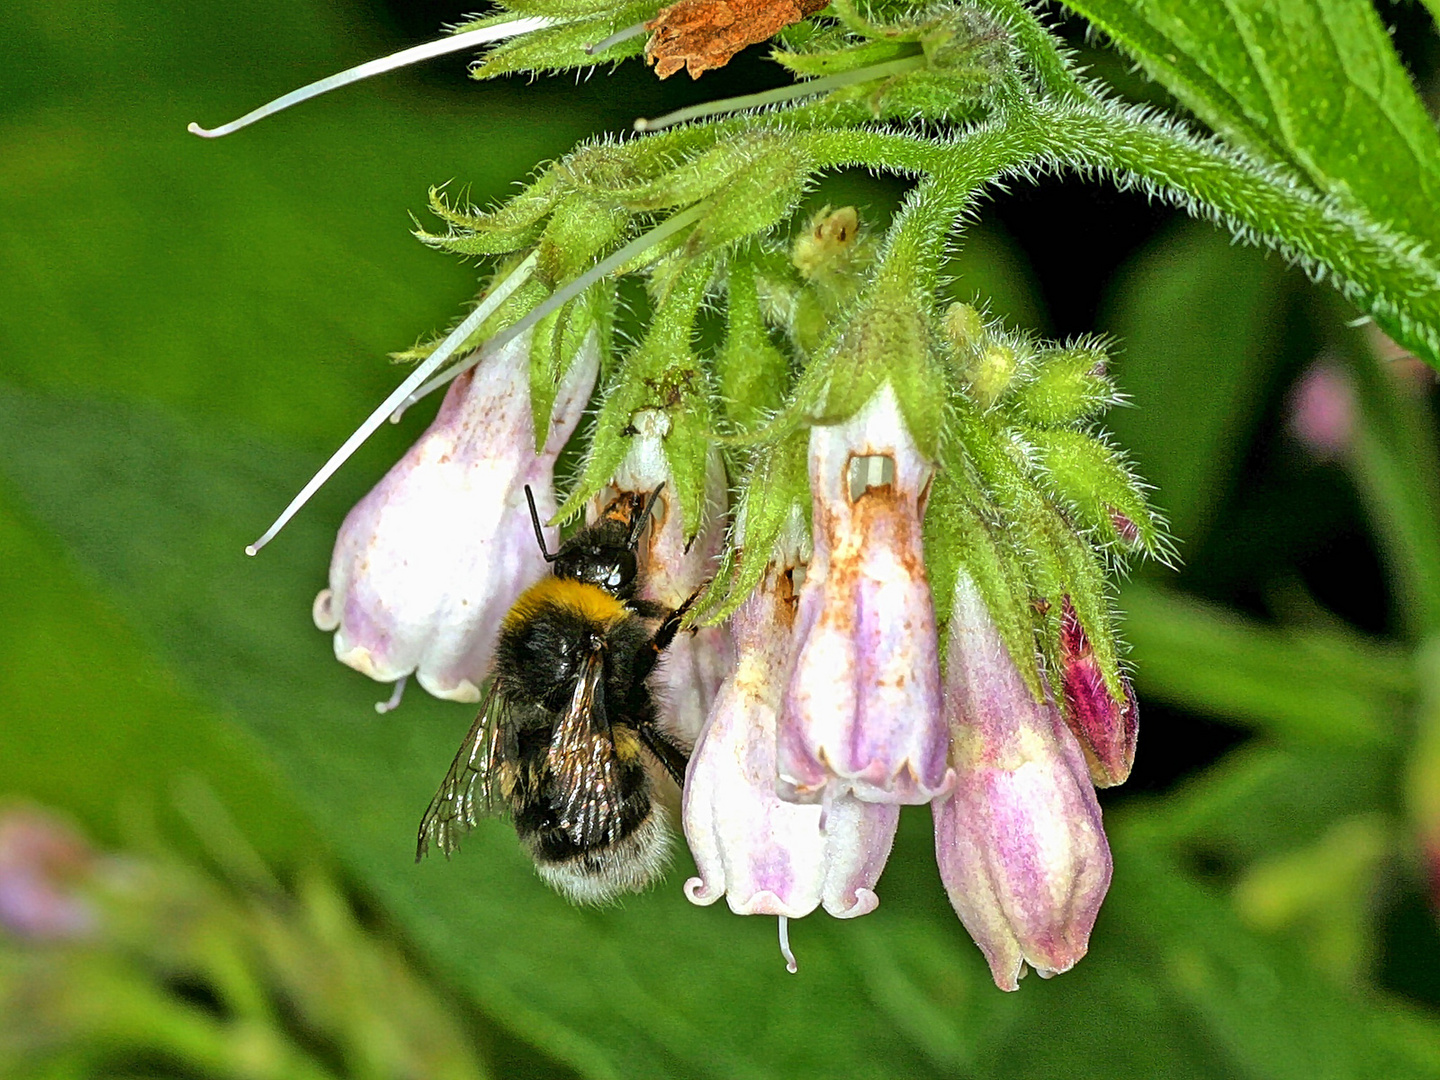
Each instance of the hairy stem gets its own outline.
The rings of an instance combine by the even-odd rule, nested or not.
[[[1039,103],[1007,110],[1005,115],[947,142],[872,130],[824,130],[807,133],[807,144],[823,167],[862,166],[933,177],[958,207],[977,187],[1006,177],[1066,169],[1107,175],[1123,187],[1137,187],[1224,226],[1239,238],[1273,247],[1318,278],[1329,275],[1343,294],[1376,320],[1392,337],[1440,368],[1440,269],[1413,244],[1349,206],[1323,197],[1279,169],[1261,167],[1238,153],[1141,112],[1098,103],[1085,105]]]

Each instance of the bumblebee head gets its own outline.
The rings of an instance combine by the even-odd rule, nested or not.
[[[598,519],[563,542],[556,553],[550,554],[546,548],[533,498],[527,485],[526,492],[536,536],[545,559],[552,564],[555,577],[593,585],[622,600],[632,598],[637,588],[638,566],[636,551],[640,536],[663,485],[647,496],[631,493],[622,494],[608,505]]]

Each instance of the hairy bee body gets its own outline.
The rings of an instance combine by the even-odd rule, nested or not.
[[[477,809],[506,809],[541,878],[577,903],[602,903],[647,886],[658,876],[668,857],[669,833],[645,761],[650,755],[679,782],[683,777],[687,751],[661,728],[647,678],[678,628],[683,611],[673,611],[633,598],[638,583],[634,548],[650,506],[625,495],[550,557],[555,573],[526,590],[503,620],[487,699],[421,823],[417,858],[432,841],[448,855],[457,848],[460,834],[475,822]]]

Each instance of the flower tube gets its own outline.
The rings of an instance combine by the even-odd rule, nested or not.
[[[595,335],[588,335],[559,387],[545,445],[536,453],[530,394],[530,335],[525,333],[455,380],[428,431],[346,517],[335,543],[328,587],[316,597],[313,615],[318,628],[333,632],[336,658],[381,682],[401,681],[413,672],[422,686],[436,697],[473,703],[489,670],[501,620],[523,590],[546,573],[546,564],[535,540],[523,488],[531,486],[542,519],[554,515],[553,467],[583,414],[597,375],[599,354]]]
[[[933,804],[938,863],[952,906],[985,955],[996,983],[1003,990],[1014,990],[1027,963],[1044,977],[1069,970],[1086,952],[1089,936],[1111,878],[1111,857],[1082,751],[1051,701],[1037,702],[1013,661],[974,582],[962,569],[957,580],[947,655],[945,715],[954,733],[955,790]]]
[[[879,903],[874,888],[893,842],[899,811],[896,804],[866,803],[842,794],[826,806],[785,801],[776,792],[776,717],[783,690],[797,603],[794,581],[799,567],[803,525],[797,520],[788,527],[765,578],[731,619],[738,659],[718,694],[692,756],[684,790],[683,815],[685,834],[700,874],[685,883],[686,896],[697,904],[710,904],[724,894],[733,912],[800,918],[821,905],[835,917],[847,918],[867,914]]]
[[[842,423],[811,428],[809,472],[813,503],[814,553],[799,599],[794,658],[778,722],[778,775],[783,796],[806,803],[849,793],[866,802],[926,803],[948,787],[948,734],[941,710],[937,630],[921,543],[921,516],[934,466],[918,450],[901,416],[893,388],[887,383],[857,414]]]
[[[639,555],[644,580],[638,596],[670,609],[679,608],[714,574],[725,541],[726,473],[719,453],[713,447],[706,460],[704,488],[705,517],[699,531],[687,545],[675,483],[663,444],[670,430],[670,417],[661,410],[643,410],[633,417],[634,438],[610,485],[592,503],[597,510],[622,492],[649,493],[664,486],[651,512],[650,526],[642,538]],[[734,649],[729,628],[723,624],[680,634],[666,650],[651,679],[666,725],[689,742],[697,737],[722,682],[734,663]]]

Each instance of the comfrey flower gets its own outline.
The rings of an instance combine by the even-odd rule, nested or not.
[[[850,420],[811,428],[809,468],[813,504],[814,552],[799,599],[793,661],[784,694],[778,729],[778,768],[781,794],[794,801],[816,801],[850,793],[865,801],[907,804],[927,803],[950,783],[946,760],[948,733],[942,718],[936,622],[921,544],[921,519],[934,466],[918,449],[901,416],[894,391],[888,383]]]
[[[937,857],[945,886],[956,912],[985,955],[998,987],[1014,991],[1027,963],[1043,976],[1067,971],[1086,953],[1090,933],[1111,878],[1111,859],[1096,798],[1081,750],[1052,701],[1037,701],[1016,666],[974,582],[962,571],[958,577],[950,621],[945,714],[954,736],[955,790],[933,803]]]
[[[437,697],[476,702],[489,669],[501,619],[522,591],[548,571],[533,534],[523,489],[529,484],[543,520],[555,514],[552,468],[581,418],[596,378],[599,348],[589,335],[559,389],[545,446],[536,454],[530,392],[530,335],[520,336],[454,380],[430,429],[351,511],[340,529],[331,563],[330,585],[315,598],[314,619],[319,629],[333,631],[336,658],[381,682],[395,682],[414,673],[422,686]]]
[[[706,460],[704,487],[704,519],[697,532],[687,544],[676,485],[662,444],[671,427],[668,414],[660,410],[648,409],[635,414],[631,423],[635,432],[627,454],[610,483],[592,502],[596,511],[620,493],[660,493],[651,512],[651,524],[642,540],[640,555],[644,576],[640,597],[669,609],[679,608],[712,577],[725,542],[727,484],[725,468],[718,451],[712,448]],[[697,737],[723,679],[735,662],[730,628],[719,624],[679,635],[668,648],[651,682],[667,725],[689,741]]]
[[[894,803],[862,802],[846,793],[833,797],[825,807],[784,800],[776,790],[776,720],[793,645],[797,603],[795,580],[802,568],[803,522],[791,520],[761,583],[731,618],[737,659],[719,692],[693,753],[684,788],[683,815],[685,834],[700,874],[685,883],[685,894],[696,904],[711,904],[723,895],[734,913],[780,916],[783,951],[793,971],[795,962],[789,953],[786,920],[805,916],[822,904],[828,913],[841,919],[867,914],[879,904],[874,889],[893,842],[900,808]]]

